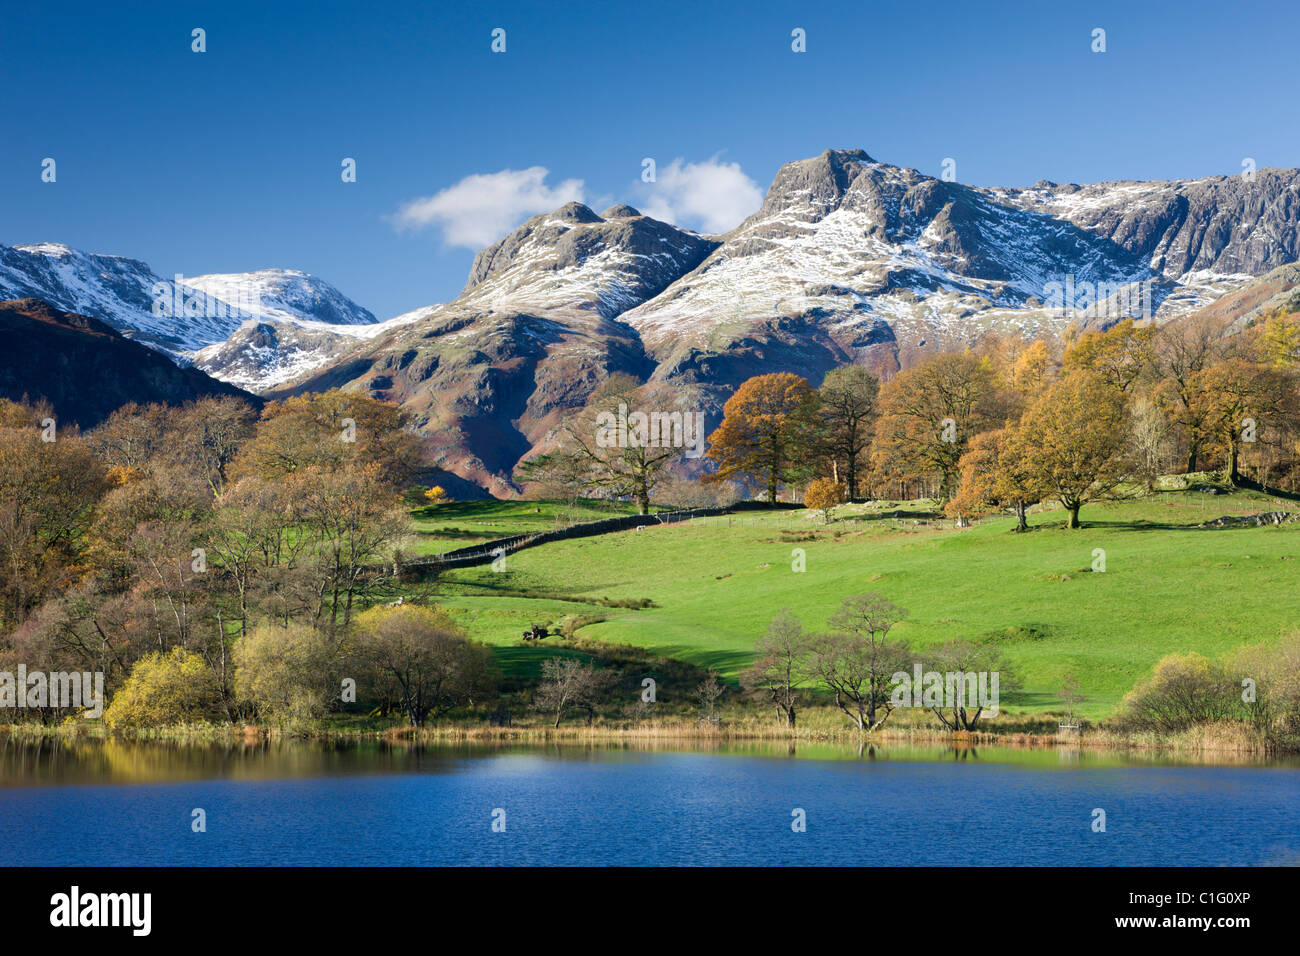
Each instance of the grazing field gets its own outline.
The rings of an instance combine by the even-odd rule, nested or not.
[[[476,500],[421,507],[412,512],[415,529],[415,542],[409,550],[414,554],[437,554],[482,543],[489,540],[523,533],[547,531],[575,523],[595,521],[614,516],[635,513],[635,506],[625,502],[580,499],[575,502],[560,501]]]
[[[911,612],[895,633],[922,647],[957,637],[996,644],[1025,680],[1022,692],[1003,699],[1008,710],[1057,709],[1056,690],[1071,671],[1081,684],[1087,716],[1104,717],[1163,654],[1196,650],[1213,656],[1246,643],[1269,642],[1300,623],[1300,526],[1196,527],[1224,515],[1250,515],[1298,507],[1250,491],[1223,495],[1170,491],[1135,500],[1088,505],[1083,512],[1084,528],[1069,532],[1060,510],[1030,514],[1031,532],[1015,535],[1013,519],[996,518],[963,530],[931,513],[930,502],[843,506],[829,525],[803,511],[753,512],[555,543],[511,555],[502,574],[483,567],[450,572],[437,586],[438,598],[475,637],[498,646],[507,667],[525,666],[533,655],[519,647],[524,627],[576,619],[578,636],[640,647],[719,671],[730,681],[751,661],[754,641],[783,606],[791,608],[811,631],[822,630],[843,597],[866,592],[880,593]],[[477,508],[503,528],[532,502],[467,502],[457,522],[468,526]],[[1104,550],[1105,573],[1092,570],[1095,548]],[[806,555],[806,571],[793,571],[794,548]]]

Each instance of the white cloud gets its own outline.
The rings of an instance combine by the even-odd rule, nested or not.
[[[439,225],[446,243],[477,250],[501,238],[530,216],[552,210],[570,201],[582,201],[585,183],[579,179],[566,180],[553,187],[545,185],[549,170],[539,165],[521,170],[503,170],[495,173],[470,175],[432,196],[412,200],[404,204],[390,219],[399,228],[416,229]]]
[[[656,183],[642,184],[642,211],[658,219],[715,233],[721,233],[732,229],[761,206],[763,191],[744,173],[738,163],[723,163],[715,157],[700,163],[687,163],[681,158],[674,159],[668,166],[657,168]]]

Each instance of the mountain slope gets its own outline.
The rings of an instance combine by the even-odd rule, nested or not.
[[[513,494],[512,467],[604,379],[616,371],[644,377],[653,372],[635,332],[617,320],[618,313],[655,295],[677,277],[691,270],[715,248],[718,242],[647,217],[628,206],[616,206],[599,215],[579,203],[570,203],[554,212],[537,216],[477,255],[464,292],[453,302],[412,313],[405,321],[292,388],[293,393],[346,386],[414,409],[419,427],[429,437],[438,464],[496,494]]]
[[[1041,183],[1024,190],[987,190],[991,195],[1020,207],[1044,212],[1118,244],[1164,275],[1176,279],[1200,272],[1256,276],[1300,258],[1300,230],[1296,229],[1300,206],[1300,170],[1263,169],[1248,181],[1240,175],[1171,182],[1110,182],[1084,186]]]
[[[53,405],[60,424],[75,422],[83,428],[93,427],[122,405],[130,402],[179,404],[205,396],[233,395],[257,404],[258,399],[228,384],[214,380],[196,369],[179,367],[163,355],[129,339],[98,319],[60,310],[36,299],[0,302],[0,396],[13,400],[46,399]]]
[[[293,383],[343,355],[355,350],[364,341],[376,338],[399,326],[415,320],[422,312],[370,324],[338,324],[297,320],[248,320],[223,341],[203,348],[192,354],[194,366],[215,377],[256,393],[263,393]]]
[[[1166,319],[1206,306],[1276,266],[1300,257],[1297,235],[1299,171],[1262,170],[1251,183],[1227,177],[1165,183],[1039,184],[1025,189],[970,187],[878,162],[861,150],[830,150],[780,168],[759,210],[724,237],[697,236],[619,206],[598,215],[577,203],[534,218],[478,255],[462,294],[451,303],[415,312],[403,328],[358,345],[291,389],[301,391],[334,386],[357,389],[413,407],[446,468],[499,494],[514,491],[510,478],[517,459],[545,446],[551,429],[611,372],[624,371],[688,393],[714,426],[733,388],[751,375],[792,370],[817,384],[831,367],[855,361],[887,374],[929,352],[963,346],[989,330],[1059,333],[1071,325],[1106,325],[1125,315]]]
[[[182,277],[182,282],[156,275],[144,262],[117,256],[89,254],[59,243],[0,247],[0,299],[36,298],[68,311],[97,318],[123,334],[185,360],[195,350],[225,340],[249,319],[373,324],[375,317],[320,279],[293,270],[267,270],[243,274]]]

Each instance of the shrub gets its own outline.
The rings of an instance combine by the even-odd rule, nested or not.
[[[105,711],[104,718],[106,725],[113,730],[156,727],[210,717],[220,693],[214,675],[201,656],[178,647],[168,653],[154,652],[139,659]]]
[[[1231,658],[1235,692],[1243,699],[1243,705],[1252,724],[1272,745],[1285,749],[1300,749],[1300,630],[1284,636],[1278,644],[1271,646],[1251,646],[1240,649]],[[1248,685],[1254,694],[1246,693]]]
[[[821,511],[824,521],[829,521],[835,506],[845,501],[845,491],[842,485],[829,478],[818,478],[811,481],[804,495],[804,504],[807,509]]]
[[[1244,716],[1240,686],[1225,665],[1196,653],[1166,655],[1156,665],[1151,677],[1135,686],[1126,696],[1121,706],[1120,719],[1122,724],[1135,729],[1170,733],[1182,731],[1196,725]]]
[[[371,608],[357,618],[355,636],[358,653],[367,666],[382,698],[398,703],[413,726],[422,727],[429,716],[439,717],[455,707],[490,699],[496,695],[500,676],[490,647],[472,641],[456,628],[449,616],[439,610],[410,605]]]
[[[251,631],[237,643],[234,651],[236,692],[241,701],[251,707],[258,719],[282,723],[319,719],[327,711],[336,686],[332,679],[335,650],[333,641],[307,625],[295,624],[287,628],[265,625]]]

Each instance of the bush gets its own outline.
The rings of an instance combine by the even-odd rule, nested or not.
[[[234,651],[236,692],[241,702],[249,706],[259,720],[268,720],[281,724],[318,719],[325,714],[338,686],[333,680],[333,667],[336,655],[333,641],[304,624],[295,624],[287,628],[265,625],[251,631],[237,643]]]
[[[1225,665],[1196,653],[1167,655],[1158,662],[1151,677],[1129,692],[1121,704],[1120,723],[1134,729],[1173,733],[1188,729],[1196,725],[1245,717],[1240,684]]]
[[[810,482],[804,496],[804,506],[810,510],[821,510],[824,521],[829,521],[835,506],[845,501],[845,488],[831,478],[818,478]]]
[[[104,720],[109,729],[120,730],[154,727],[204,719],[212,715],[219,696],[219,690],[214,675],[201,656],[178,647],[168,653],[154,652],[139,659],[105,711]]]
[[[490,648],[467,638],[444,611],[409,605],[371,608],[357,618],[354,637],[360,659],[365,662],[381,698],[394,703],[405,713],[411,726],[422,727],[430,715],[438,718],[458,706],[487,701],[495,698],[501,677]]]
[[[1243,705],[1253,726],[1276,748],[1291,750],[1300,749],[1300,630],[1284,636],[1275,646],[1251,646],[1240,649],[1231,659],[1234,679],[1234,690],[1243,700]],[[1246,693],[1246,680],[1252,682],[1253,695]]]

